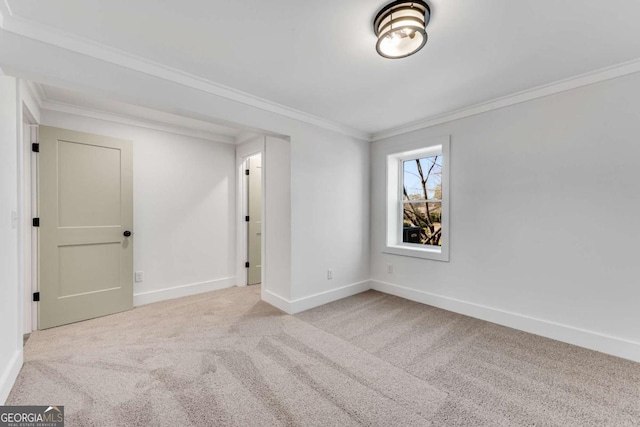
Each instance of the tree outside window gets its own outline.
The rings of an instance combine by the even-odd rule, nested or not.
[[[402,161],[402,192],[403,228],[403,243],[412,243],[425,245],[442,246],[442,156],[430,156]]]

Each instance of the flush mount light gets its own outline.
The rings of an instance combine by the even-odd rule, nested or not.
[[[427,34],[425,29],[430,19],[430,7],[423,1],[409,1],[399,0],[386,5],[376,16],[374,20],[374,31],[378,39],[376,46],[377,51],[382,57],[393,59],[403,58],[411,55],[420,50],[427,43]]]

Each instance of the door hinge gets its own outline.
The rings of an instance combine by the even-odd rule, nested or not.
[[[32,143],[32,151],[38,153],[40,150],[40,144],[38,143]]]
[[[250,221],[250,216],[245,216],[245,221],[248,222]]]
[[[250,175],[250,170],[248,169],[245,170],[245,175]]]
[[[39,227],[40,225],[40,218],[33,218],[32,223],[34,228],[35,227]]]
[[[245,265],[246,268],[249,268],[250,267],[250,263],[248,262],[246,262]]]
[[[39,302],[40,300],[40,294],[39,292],[35,292],[34,294],[33,292],[33,302]]]

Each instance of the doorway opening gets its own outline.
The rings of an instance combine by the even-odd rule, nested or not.
[[[266,207],[267,203],[266,182],[267,161],[266,150],[266,137],[262,135],[255,135],[236,146],[237,188],[237,211],[236,280],[236,286],[259,285],[263,294],[266,283],[267,252],[265,249],[267,240],[266,227]]]
[[[256,285],[261,284],[262,280],[262,154],[258,153],[246,159],[245,164],[245,179],[247,215],[246,214],[247,238],[247,264],[247,285]]]

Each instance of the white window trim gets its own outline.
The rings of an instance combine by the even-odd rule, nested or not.
[[[450,227],[449,214],[449,188],[450,136],[443,136],[424,141],[418,141],[395,148],[398,150],[386,156],[386,178],[387,186],[386,209],[386,237],[382,252],[392,254],[448,262],[449,258]],[[442,234],[441,246],[429,246],[402,242],[402,215],[403,201],[400,185],[402,181],[402,162],[409,159],[434,156],[442,155],[442,220],[441,224]]]

